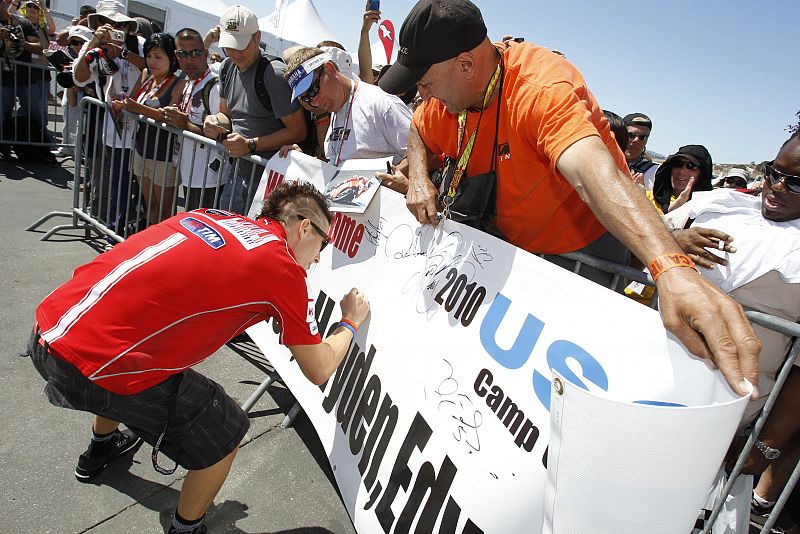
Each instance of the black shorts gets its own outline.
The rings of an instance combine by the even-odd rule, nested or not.
[[[173,414],[160,447],[160,451],[184,468],[192,470],[204,469],[217,463],[238,447],[250,424],[248,417],[238,404],[228,396],[220,385],[189,368],[152,387],[132,395],[119,395],[104,389],[88,379],[72,364],[49,353],[39,341],[38,335],[34,333],[29,344],[29,352],[35,368],[46,379],[45,393],[53,405],[92,413],[99,416],[123,423],[153,446],[163,431],[173,403],[175,403]]]

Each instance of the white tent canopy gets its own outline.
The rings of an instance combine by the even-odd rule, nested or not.
[[[294,45],[313,46],[324,40],[330,40],[341,42],[330,30],[322,20],[312,0],[296,0],[264,17],[259,19],[259,26],[262,31],[261,39],[266,45],[268,53],[281,56],[284,50]]]
[[[164,24],[164,30],[172,34],[184,27],[192,27],[204,35],[209,29],[218,24],[221,16],[227,8],[226,4],[220,0],[122,0],[131,15],[144,16],[152,20],[156,20]],[[52,9],[66,15],[77,15],[81,4],[95,4],[95,0],[52,0]]]

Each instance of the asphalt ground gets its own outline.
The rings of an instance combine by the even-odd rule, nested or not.
[[[91,435],[91,415],[51,406],[42,392],[44,383],[24,354],[36,305],[52,290],[71,276],[73,269],[97,256],[105,241],[80,229],[62,230],[46,242],[39,239],[54,225],[69,224],[70,218],[52,218],[34,232],[25,229],[43,215],[53,211],[68,211],[72,204],[72,159],[63,159],[57,165],[0,160],[0,390],[5,401],[0,420],[0,533],[117,533],[164,533],[175,507],[186,471],[180,468],[171,476],[160,475],[152,469],[149,444],[111,464],[92,484],[80,484],[72,474],[79,455],[85,450]],[[251,427],[242,444],[229,476],[205,518],[210,532],[343,534],[355,532],[335,485],[327,457],[307,417],[302,413],[288,430],[279,426],[295,399],[282,385],[276,385],[250,410]],[[267,360],[251,342],[227,344],[196,369],[220,383],[240,405],[272,370]],[[163,455],[160,463],[170,465]]]

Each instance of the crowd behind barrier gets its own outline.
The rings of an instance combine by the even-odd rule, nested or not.
[[[0,133],[0,148],[5,154],[11,146],[20,156],[29,147],[43,147],[48,155],[50,147],[74,148],[75,165],[72,210],[46,214],[27,229],[31,230],[54,216],[70,217],[73,222],[50,229],[41,239],[45,240],[62,229],[79,228],[105,236],[110,245],[121,242],[131,235],[180,212],[203,207],[239,212],[234,203],[244,195],[244,205],[249,207],[261,179],[261,170],[267,163],[264,158],[252,154],[229,158],[230,148],[219,142],[141,115],[111,109],[105,102],[84,95],[76,107],[63,105],[53,66],[8,60],[0,71],[0,106],[4,119]],[[622,119],[621,128],[627,128],[628,139],[617,138],[635,182],[654,190],[649,199],[665,214],[691,198],[692,185],[681,191],[674,188],[688,171],[699,168],[711,188],[711,156],[700,144],[683,146],[660,166],[646,159],[644,149],[653,124],[644,114],[631,114]],[[762,412],[754,423],[722,493],[727,494],[733,487],[769,415],[800,350],[800,326],[773,315],[748,310],[747,316],[752,322],[792,338],[791,348]],[[641,302],[657,309],[658,299],[652,278],[644,271],[579,252],[560,255],[562,266],[596,281],[587,271],[609,273],[602,283],[616,292],[630,282],[640,284]],[[800,475],[799,462],[760,532],[770,532]],[[143,147],[157,147],[139,154],[117,135],[108,135],[106,125],[140,132]],[[725,503],[720,501],[699,519],[696,532],[710,532]],[[242,407],[248,412],[275,380],[274,375],[266,378]],[[326,131],[332,110],[315,109],[314,124]],[[315,79],[311,69],[304,89],[319,92],[321,75]],[[351,82],[329,68],[325,84],[336,78],[345,86]],[[287,427],[301,409],[296,402],[282,424]],[[367,29],[378,20],[373,10],[363,23]],[[302,81],[295,80],[291,90],[297,90]],[[371,73],[376,80],[379,74],[378,69]],[[362,79],[369,79],[362,68]],[[229,175],[239,178],[228,182]],[[741,186],[741,181],[730,183]]]

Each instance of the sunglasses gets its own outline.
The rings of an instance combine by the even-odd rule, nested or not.
[[[628,139],[632,141],[636,140],[638,138],[642,140],[643,141],[647,141],[648,137],[649,139],[649,134],[640,134],[632,132],[628,132]]]
[[[184,59],[188,57],[195,58],[202,57],[204,50],[200,49],[194,49],[190,51],[176,50],[176,57]]]
[[[726,184],[736,185],[738,187],[745,187],[746,185],[746,181],[742,179],[738,178],[726,178],[725,181]]]
[[[79,40],[70,40],[69,43],[70,46],[81,46],[83,45],[85,41]]]
[[[765,175],[771,187],[775,185],[782,180],[784,183],[787,190],[792,193],[796,194],[800,194],[800,176],[787,174],[777,170],[773,167],[774,161],[765,165]]]
[[[324,232],[321,228],[310,219],[308,219],[311,225],[318,234],[323,239],[322,243],[320,247],[320,254],[326,247],[330,241],[330,236]],[[308,218],[296,213],[296,217],[301,221],[305,220]]]
[[[321,81],[324,69],[317,69],[321,73],[317,76],[315,73],[313,81],[309,89],[305,92],[299,97],[303,102],[310,103],[310,100],[319,94]]]
[[[699,169],[698,165],[687,160],[678,159],[680,160],[675,160],[673,164],[673,168],[685,168],[691,170],[695,170]]]

